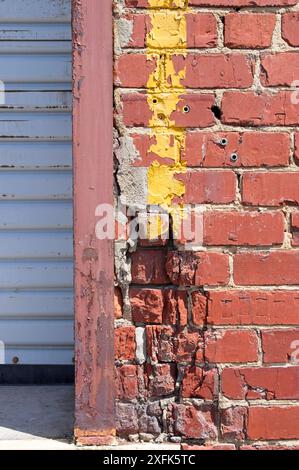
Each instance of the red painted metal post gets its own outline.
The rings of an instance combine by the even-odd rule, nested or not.
[[[74,219],[75,275],[75,367],[76,371],[75,400],[75,439],[82,444],[105,444],[111,442],[115,433],[114,389],[113,308],[113,240],[97,240],[95,233],[96,220],[95,215],[96,207],[100,204],[113,204],[113,166],[112,149],[113,107],[112,103],[113,89],[112,0],[73,0],[73,149],[74,171]]]

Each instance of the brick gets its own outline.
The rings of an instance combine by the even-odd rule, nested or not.
[[[297,212],[291,214],[291,224],[292,242],[292,246],[297,247],[295,246],[299,246],[299,213]]]
[[[187,88],[247,88],[253,85],[254,61],[250,56],[242,54],[190,54],[185,55],[179,54],[173,56],[172,61],[175,71],[178,75],[179,71],[184,71],[184,78],[181,79],[180,84]],[[174,86],[171,80],[171,76],[166,75],[166,79],[169,86]]]
[[[209,406],[200,406],[198,407],[180,404],[173,404],[172,411],[176,435],[180,435],[188,439],[215,439],[217,436],[217,430],[215,420],[214,409]]]
[[[261,246],[280,244],[284,242],[284,218],[282,212],[269,212],[265,213],[253,212],[247,212],[243,213],[237,212],[228,212],[213,211],[204,213],[204,229],[203,244],[208,246],[213,245]]]
[[[236,450],[235,445],[226,443],[221,444],[201,445],[197,445],[187,444],[183,443],[180,448],[185,451],[213,451],[220,451],[224,450],[225,451],[229,451]]]
[[[249,407],[248,412],[248,423],[247,432],[248,438],[253,440],[290,439],[297,439],[299,434],[299,407],[295,406],[284,407],[274,406],[272,407]]]
[[[153,54],[150,57],[144,54],[123,54],[116,60],[115,67],[115,83],[117,86],[133,88],[146,88],[149,79],[151,75],[157,70],[158,63],[158,56]]]
[[[196,331],[176,331],[172,326],[146,326],[147,348],[148,357],[154,362],[158,361],[161,362],[190,362],[195,356],[198,350],[202,351],[202,343],[200,334]]]
[[[289,363],[295,365],[299,365],[299,329],[295,329],[279,330],[262,330],[262,348],[264,355],[263,359],[264,363]]]
[[[261,82],[264,86],[268,86],[272,87],[277,86],[292,86],[293,82],[298,79],[299,75],[299,54],[294,52],[284,52],[280,53],[266,54],[262,56],[261,65]]]
[[[137,408],[135,404],[116,402],[116,428],[118,436],[122,437],[126,437],[131,434],[135,434],[139,432],[138,419]]]
[[[187,293],[184,291],[179,291],[171,289],[150,289],[130,288],[130,300],[132,312],[132,317],[134,322],[151,323],[162,324],[160,323],[185,326],[187,323],[187,317],[188,313],[187,308]]]
[[[299,120],[298,105],[292,103],[292,97],[293,91],[279,91],[271,93],[263,93],[259,94],[251,91],[246,92],[236,91],[228,91],[224,93],[222,101],[222,115],[221,119],[224,124],[251,126],[286,126],[299,125]]]
[[[211,13],[188,13],[183,15],[186,20],[186,37],[187,43],[184,45],[188,48],[211,48],[217,46],[217,25],[215,16]],[[154,47],[162,47],[151,35],[152,27],[151,17],[147,14],[137,14],[130,14],[123,17],[124,21],[129,22],[132,32],[127,42],[121,41],[123,47],[137,48]],[[175,47],[181,48],[182,44],[179,35],[175,35],[174,32],[179,30],[179,26],[174,24],[174,18],[172,21],[173,27],[168,30],[164,30],[163,25],[165,17],[165,13],[157,12],[154,18],[159,22],[163,29],[163,46],[172,48]],[[173,18],[177,17],[176,12],[167,12],[168,22],[170,17]]]
[[[179,128],[190,127],[209,127],[214,124],[215,119],[211,109],[215,102],[215,95],[207,93],[203,94],[196,93],[182,94],[176,108],[171,114],[169,118],[164,114],[165,104],[169,101],[173,102],[173,94],[162,93],[158,95],[157,104],[155,113],[159,118],[159,125],[162,127],[168,127],[174,125]],[[154,114],[150,109],[148,102],[148,98],[146,94],[138,93],[122,93],[121,97],[123,122],[125,126],[132,127],[147,127]],[[183,110],[188,109],[187,113]]]
[[[234,257],[234,280],[237,285],[297,285],[299,277],[299,252],[295,251],[280,250],[282,251],[242,253],[236,254]]]
[[[201,204],[205,203],[224,204],[229,203],[234,201],[236,196],[236,176],[234,172],[229,170],[210,170],[206,171],[198,170],[193,171],[188,171],[177,176],[177,179],[184,182],[185,186],[185,192],[182,197],[182,201],[187,204]]]
[[[224,363],[229,362],[233,363],[254,362],[258,360],[258,347],[257,336],[254,331],[244,330],[215,330],[206,332],[204,337],[205,345],[205,358],[207,362],[216,363]]]
[[[276,206],[286,204],[298,204],[299,200],[299,172],[271,172],[273,173],[265,172],[247,172],[242,179],[242,200],[245,205]]]
[[[153,398],[167,396],[173,394],[175,389],[176,379],[176,368],[175,364],[159,364],[153,365],[147,364],[146,366],[147,384],[146,388],[148,393],[148,396]]]
[[[219,133],[205,132],[188,132],[186,138],[186,145],[183,157],[186,161],[188,166],[195,167],[199,166],[206,167],[236,167],[285,166],[289,164],[290,152],[290,135],[285,133],[261,132],[255,132],[247,131],[242,133],[234,132],[223,132]],[[151,158],[155,158],[154,154],[150,155],[148,149],[151,147],[145,142],[145,138],[139,140],[144,140],[143,145],[140,141],[136,143],[142,162],[146,162],[146,157]]]
[[[221,410],[221,434],[224,439],[229,440],[243,440],[245,437],[246,422],[247,414],[247,408],[242,406],[235,406]]]
[[[181,393],[183,398],[199,398],[203,399],[212,400],[217,394],[217,369],[204,370],[203,368],[196,366],[189,366],[185,369],[182,384],[182,391]]]
[[[222,392],[225,397],[231,399],[238,399],[242,400],[247,399],[286,400],[299,399],[299,367],[291,366],[292,367],[250,368],[225,368],[222,373]]]
[[[276,22],[276,14],[248,13],[243,14],[237,13],[231,13],[225,16],[224,37],[225,46],[233,48],[249,48],[255,49],[266,48],[270,46],[272,42],[272,38]]]
[[[293,47],[299,46],[299,31],[298,27],[299,19],[299,12],[288,12],[283,14],[282,17],[282,38],[291,46],[295,46]]]
[[[205,324],[207,313],[207,297],[203,294],[201,292],[195,291],[191,293],[192,305],[192,321],[194,325],[198,326],[202,326]]]
[[[132,262],[132,282],[139,284],[165,284],[170,283],[165,269],[166,256],[166,252],[162,250],[140,249],[133,253],[131,258]]]
[[[132,400],[137,398],[138,396],[137,370],[137,366],[133,365],[123,365],[116,368],[116,398],[121,399]]]
[[[115,287],[114,292],[114,311],[115,317],[116,319],[120,319],[122,317],[123,313],[122,309],[123,303],[122,295],[121,291],[119,287]]]
[[[216,47],[218,38],[217,29],[217,24],[215,16],[211,13],[186,13],[187,39],[187,48],[207,48]]]
[[[184,78],[180,80],[179,86],[192,89],[209,88],[248,88],[253,84],[254,62],[252,57],[242,54],[188,54],[188,55],[178,54],[174,54],[168,59],[171,63],[176,73],[175,83],[173,83],[173,73],[167,75],[167,67],[166,70],[166,86],[171,87],[178,86],[178,80],[179,72],[183,71]],[[159,67],[161,67],[161,63],[157,54],[134,54],[130,53],[121,55],[116,62],[115,69],[115,84],[123,87],[146,88],[156,87],[160,82]],[[153,84],[149,83],[149,77],[155,72],[155,81]]]
[[[156,135],[141,133],[143,134],[137,133],[139,134],[131,133],[130,137],[134,146],[134,149],[136,153],[136,158],[132,165],[139,167],[149,167],[154,161],[158,161],[158,163],[170,165],[173,164],[173,159],[161,156],[153,152],[153,148],[157,143],[157,139]],[[174,134],[170,136],[170,142],[168,141],[166,145],[168,145],[172,148],[173,154],[177,155],[179,152],[179,142]]]
[[[168,289],[164,291],[164,300],[163,323],[165,324],[178,325],[182,326],[186,326],[188,321],[188,300],[186,291],[182,291],[176,290]]]
[[[258,451],[262,451],[267,450],[265,451],[274,450],[280,451],[291,450],[289,451],[295,450],[299,450],[299,446],[293,445],[267,445],[268,444],[263,445],[259,444],[254,444],[252,445],[242,445],[239,449],[240,451],[244,450],[248,451],[248,450],[252,451],[253,450]]]
[[[196,354],[196,357],[202,356],[202,339],[200,334],[196,331],[181,331],[174,340],[175,358],[176,362],[182,362],[187,363],[192,361]]]
[[[227,290],[225,291],[211,291],[208,295],[208,324],[215,325],[299,325],[299,317],[297,312],[299,311],[299,291],[265,291]]]
[[[130,288],[130,300],[132,311],[132,317],[134,322],[151,323],[162,323],[163,318],[164,300],[164,293],[162,290],[154,289],[146,289]]]
[[[279,6],[289,6],[297,4],[297,0],[234,0],[232,6],[232,0],[189,0],[189,5],[192,6],[220,7],[256,7]],[[144,2],[144,0],[139,0],[140,2]],[[129,0],[132,2],[135,0]]]
[[[202,252],[175,252],[173,251],[168,253],[166,267],[167,272],[173,284],[185,286],[192,285],[202,286],[203,285],[224,285],[228,283],[229,277],[229,269],[228,256],[222,253]]]
[[[115,358],[118,360],[135,360],[135,351],[136,347],[135,338],[135,327],[131,326],[126,326],[115,329]]]
[[[173,339],[175,335],[175,331],[174,327],[170,326],[146,326],[146,336],[147,354],[151,361],[156,362],[175,362],[175,353]]]

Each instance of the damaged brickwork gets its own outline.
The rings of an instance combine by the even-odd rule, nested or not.
[[[170,237],[166,240],[132,240],[125,218],[118,220],[115,256],[115,333],[117,416],[117,435],[126,440],[182,443],[182,449],[216,450],[299,449],[299,211],[299,98],[293,88],[295,80],[299,80],[299,4],[294,0],[115,0],[115,196],[123,198],[137,210],[150,204],[161,206],[170,216]],[[203,237],[201,245],[188,245],[186,239],[175,236],[174,220],[184,203],[203,207]]]

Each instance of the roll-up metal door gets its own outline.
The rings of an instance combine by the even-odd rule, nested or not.
[[[0,0],[0,78],[1,82],[0,103],[0,341],[4,343],[5,364],[71,364],[73,356],[73,257],[71,114],[71,0]]]

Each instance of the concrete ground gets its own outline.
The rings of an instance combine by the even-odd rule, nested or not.
[[[71,443],[73,426],[73,419],[74,399],[73,386],[10,386],[2,385],[0,388],[0,450],[9,449],[58,449],[74,448]]]
[[[73,386],[10,386],[0,385],[0,450],[68,450],[79,449],[72,442],[74,407],[74,393]],[[135,450],[179,450],[181,446],[174,444],[155,444],[146,443],[142,444],[122,444],[116,447],[107,447],[100,449]]]

